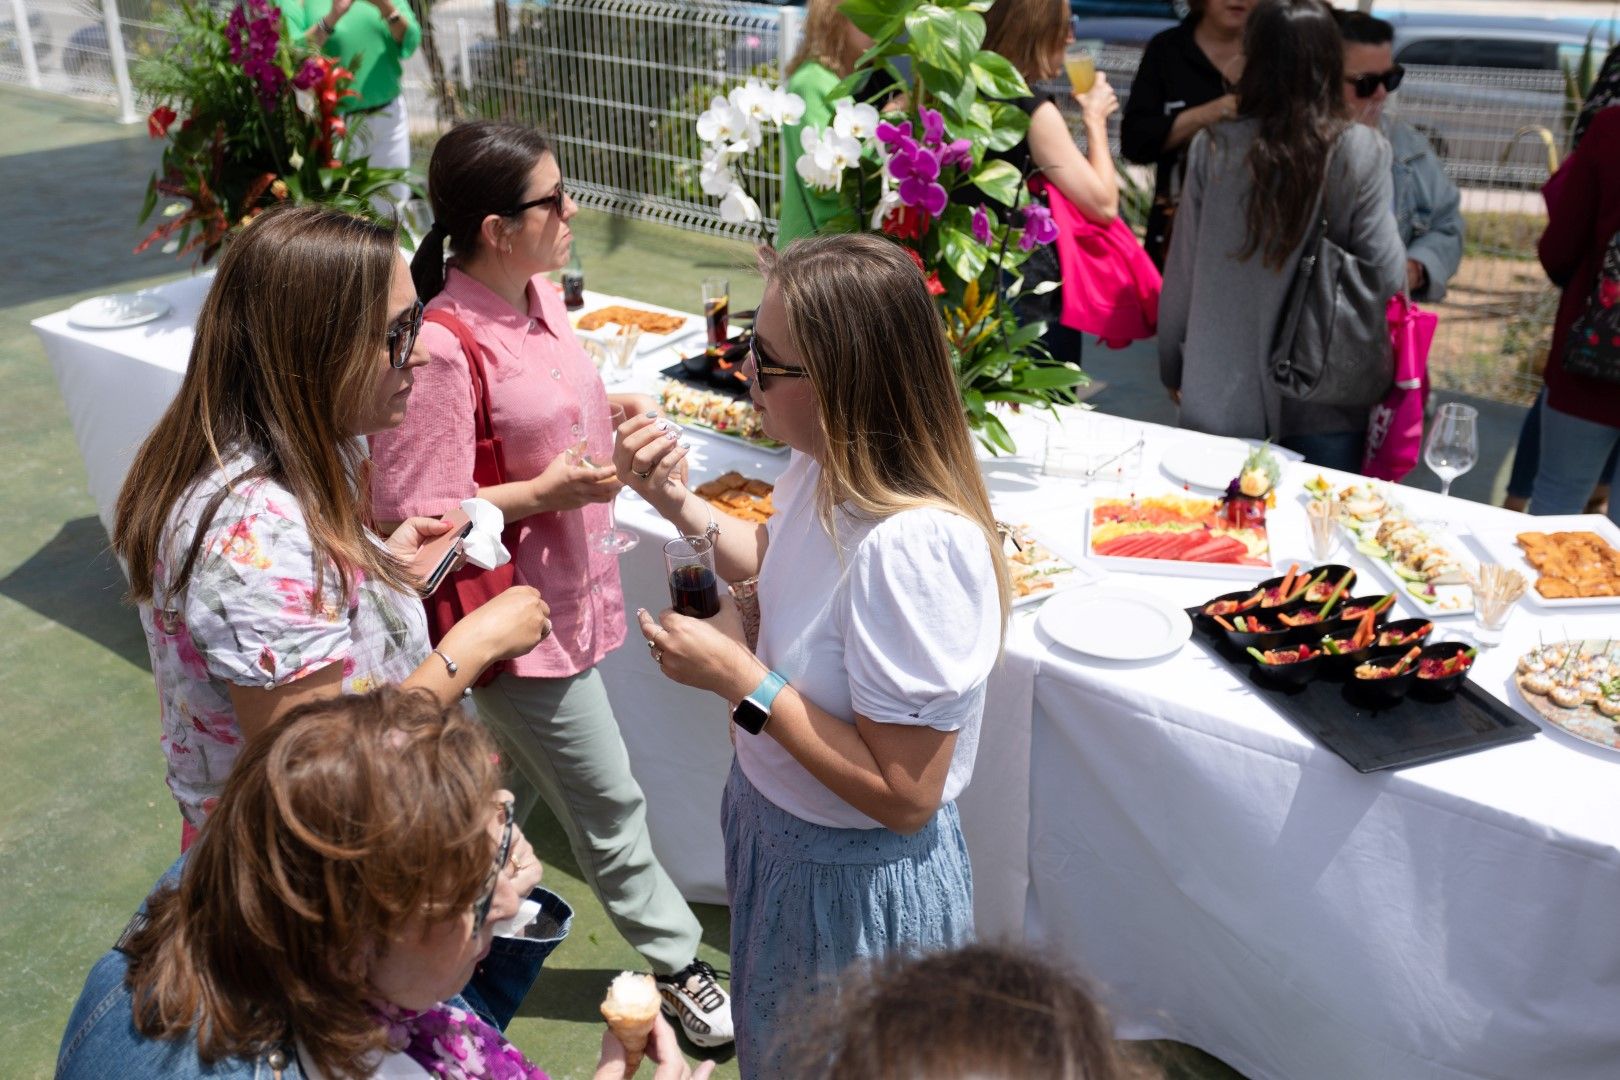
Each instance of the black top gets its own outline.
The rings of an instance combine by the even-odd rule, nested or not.
[[[989,150],[985,156],[985,160],[1004,160],[1012,164],[1023,174],[1029,169],[1031,155],[1028,134],[1016,144],[1005,151]],[[1054,97],[1047,93],[1038,93],[1033,95],[1014,99],[1007,99],[1005,103],[1015,106],[1032,118],[1035,111],[1041,104],[1054,101]]]
[[[1163,31],[1151,39],[1144,52],[1125,104],[1120,133],[1123,155],[1136,164],[1156,163],[1156,195],[1170,195],[1172,176],[1184,159],[1188,142],[1167,153],[1162,150],[1178,113],[1187,108],[1202,105],[1227,93],[1225,79],[1194,40],[1195,17],[1190,17],[1177,26]]]

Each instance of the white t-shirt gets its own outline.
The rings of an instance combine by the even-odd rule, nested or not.
[[[985,702],[985,685],[1000,648],[1000,610],[994,566],[982,530],[968,518],[943,510],[917,508],[875,522],[839,510],[837,546],[818,520],[815,492],[821,466],[797,451],[774,491],[776,512],[768,523],[769,542],[759,576],[758,593],[761,617],[757,655],[811,703],[850,724],[857,713],[875,722],[923,726],[959,733],[943,792],[944,801],[955,799],[971,777]],[[883,827],[831,792],[766,732],[756,737],[739,732],[736,741],[738,762],[752,784],[777,806],[811,823],[840,828]]]

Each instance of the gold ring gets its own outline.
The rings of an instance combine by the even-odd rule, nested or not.
[[[652,470],[650,469],[646,472],[637,471],[632,469],[632,474],[643,480],[649,479]]]

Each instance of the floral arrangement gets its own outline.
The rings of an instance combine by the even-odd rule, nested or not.
[[[374,200],[386,199],[398,184],[414,190],[403,170],[372,168],[366,159],[345,161],[346,140],[354,134],[350,120],[338,114],[338,103],[352,95],[350,71],[291,36],[272,0],[242,0],[228,9],[183,0],[163,17],[165,29],[175,37],[173,49],[137,64],[133,74],[141,97],[154,104],[147,121],[150,136],[167,141],[159,168],[150,179],[140,221],[150,220],[161,198],[169,198],[160,222],[136,249],[138,253],[157,243],[167,252],[194,253],[205,264],[264,208],[279,202],[332,202],[356,212],[376,215]]]
[[[982,49],[988,0],[845,0],[840,10],[874,42],[850,74],[828,95],[835,105],[832,123],[826,130],[803,129],[795,170],[808,187],[839,193],[843,211],[823,228],[829,231],[882,231],[909,249],[937,299],[955,358],[968,423],[992,451],[1015,451],[1013,441],[991,406],[1051,408],[1077,402],[1076,388],[1088,381],[1079,367],[1055,361],[1040,343],[1044,323],[1020,324],[1011,304],[1024,286],[1018,269],[1037,247],[1054,242],[1059,232],[1046,206],[1029,198],[1028,177],[991,153],[1011,149],[1027,136],[1028,115],[1008,100],[1031,93],[1023,78],[1005,57]],[[764,127],[797,123],[804,110],[798,97],[753,80],[714,101],[698,120],[697,131],[704,143],[702,187],[720,200],[727,221],[759,221],[761,211],[739,181],[733,164],[757,147]],[[905,78],[894,59],[908,57],[912,78]]]

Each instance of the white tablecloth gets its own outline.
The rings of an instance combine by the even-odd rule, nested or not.
[[[1236,684],[1194,644],[1157,663],[1091,661],[1052,644],[1026,612],[1015,617],[990,693],[975,780],[959,801],[975,869],[979,929],[989,937],[1030,937],[1072,958],[1101,984],[1126,1036],[1171,1036],[1203,1047],[1255,1078],[1606,1078],[1620,1074],[1620,758],[1551,731],[1523,744],[1393,773],[1360,775]],[[718,798],[731,755],[720,702],[662,679],[633,630],[626,645],[602,669],[651,811],[654,846],[689,898],[724,901]],[[75,331],[59,313],[36,321],[66,398],[98,508],[107,523],[130,454],[179,383],[204,282],[191,280],[163,288],[177,310],[150,326],[115,332]],[[1059,552],[1082,558],[1085,508],[1096,488],[1039,474],[1040,431],[1018,424],[1031,456],[985,466],[999,517],[1026,523]],[[1474,677],[1508,702],[1511,662],[1537,638],[1620,636],[1620,609],[1560,618],[1521,609],[1510,623],[1507,644],[1482,656]],[[659,544],[674,533],[641,502],[624,498],[620,518],[644,539],[621,563],[627,608],[667,604]],[[786,457],[694,433],[696,476],[733,469],[774,480]],[[1491,508],[1412,491],[1402,495],[1417,514],[1480,529],[1523,520]],[[1114,574],[1186,606],[1230,587],[1210,580]],[[1303,511],[1288,500],[1271,516],[1275,555],[1305,561]],[[1149,425],[1139,490],[1171,489],[1157,459],[1182,434]],[[622,389],[647,389],[669,354],[644,361]],[[1283,491],[1293,493],[1310,470],[1288,467]]]

